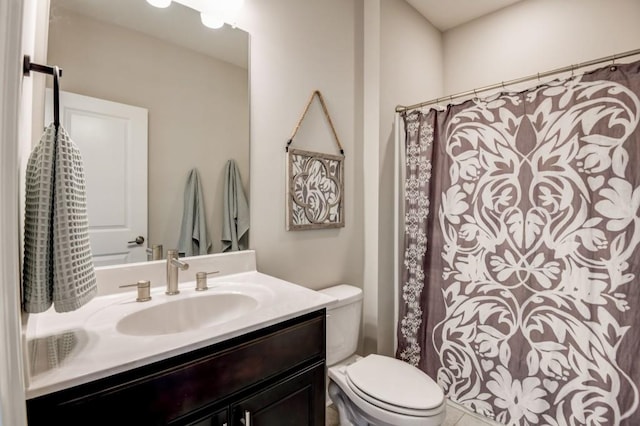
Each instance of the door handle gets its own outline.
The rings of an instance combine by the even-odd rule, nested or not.
[[[136,239],[132,241],[128,241],[128,244],[135,244],[140,245],[144,243],[145,239],[143,236],[139,236],[135,238]]]

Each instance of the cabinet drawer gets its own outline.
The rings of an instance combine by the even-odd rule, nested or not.
[[[67,425],[87,425],[87,419],[92,419],[91,424],[110,424],[117,422],[128,424],[164,424],[171,420],[230,396],[244,388],[268,382],[274,377],[325,357],[325,315],[323,310],[233,340],[233,346],[222,344],[213,346],[116,376],[28,401],[29,425],[34,425],[62,421]]]

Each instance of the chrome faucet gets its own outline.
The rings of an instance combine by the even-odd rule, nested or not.
[[[189,264],[178,259],[178,250],[167,250],[166,280],[167,286],[165,294],[170,295],[175,295],[179,293],[178,284],[178,269],[182,270],[186,270],[189,268]]]

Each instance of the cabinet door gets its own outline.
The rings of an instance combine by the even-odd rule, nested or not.
[[[196,420],[189,422],[187,426],[228,426],[228,411],[225,409],[216,412],[213,414],[206,415]]]
[[[324,362],[316,364],[265,389],[254,394],[231,406],[234,419],[232,425],[257,426],[324,426],[325,422],[324,383],[325,371]]]

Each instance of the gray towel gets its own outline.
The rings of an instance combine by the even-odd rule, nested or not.
[[[194,168],[189,173],[184,194],[184,207],[179,240],[178,247],[179,252],[184,252],[185,256],[202,255],[207,254],[211,246],[208,235],[206,223],[205,207],[202,195],[202,190],[198,171]]]
[[[224,213],[222,235],[222,252],[243,250],[247,248],[246,239],[242,240],[249,230],[249,209],[246,197],[243,190],[241,176],[234,160],[228,160],[225,167],[224,198],[224,203],[223,207]]]
[[[82,159],[78,149],[61,126],[57,130],[51,123],[30,156],[26,172],[26,192],[23,279],[23,310],[32,313],[43,312],[53,304],[56,312],[68,312],[79,308],[91,300],[98,293],[89,237],[89,226],[87,213],[85,180]]]

